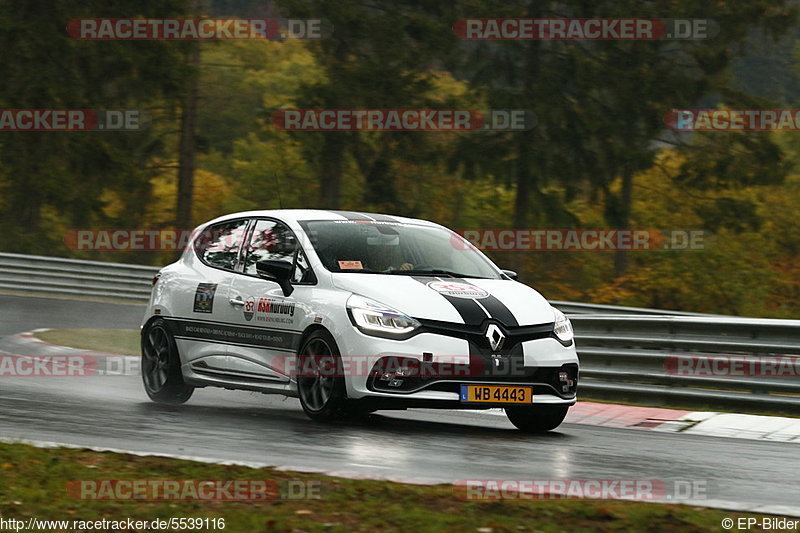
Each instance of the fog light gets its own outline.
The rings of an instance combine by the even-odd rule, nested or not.
[[[406,367],[399,367],[395,372],[395,376],[400,377],[407,377],[411,375],[414,369],[410,369]]]
[[[558,374],[558,378],[562,385],[562,392],[565,393],[569,392],[574,385],[574,380],[570,379],[569,373],[561,370]]]

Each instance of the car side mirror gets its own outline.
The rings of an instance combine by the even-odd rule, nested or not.
[[[507,278],[514,281],[518,280],[518,276],[517,272],[510,270],[503,269],[502,272]]]
[[[284,296],[290,296],[294,289],[290,282],[293,266],[291,262],[280,260],[261,260],[256,263],[256,270],[259,277],[267,280],[274,281],[279,284],[283,292]]]

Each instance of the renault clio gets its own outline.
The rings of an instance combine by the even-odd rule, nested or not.
[[[141,328],[143,385],[152,401],[175,404],[186,402],[197,388],[213,386],[298,397],[305,413],[314,420],[332,420],[384,409],[431,408],[483,409],[502,408],[515,427],[528,432],[548,431],[559,426],[575,401],[579,368],[570,320],[533,289],[517,281],[515,272],[500,269],[463,237],[435,223],[396,216],[325,210],[276,210],[235,213],[198,226],[179,260],[159,271]]]

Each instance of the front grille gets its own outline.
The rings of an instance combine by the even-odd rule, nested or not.
[[[530,326],[520,326],[508,327],[496,321],[487,318],[480,326],[476,326],[424,319],[418,319],[422,326],[418,331],[465,339],[481,350],[492,351],[488,340],[485,335],[487,328],[491,323],[496,324],[506,336],[503,346],[503,350],[508,351],[526,341],[555,337],[553,330],[554,323],[548,323]]]

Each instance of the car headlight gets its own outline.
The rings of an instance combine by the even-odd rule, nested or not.
[[[379,336],[402,337],[411,333],[421,325],[417,320],[406,315],[395,309],[365,297],[353,293],[347,301],[348,312],[353,322],[362,332]]]
[[[555,321],[554,324],[554,333],[561,342],[568,345],[573,341],[574,334],[571,322],[560,310],[554,308]]]

